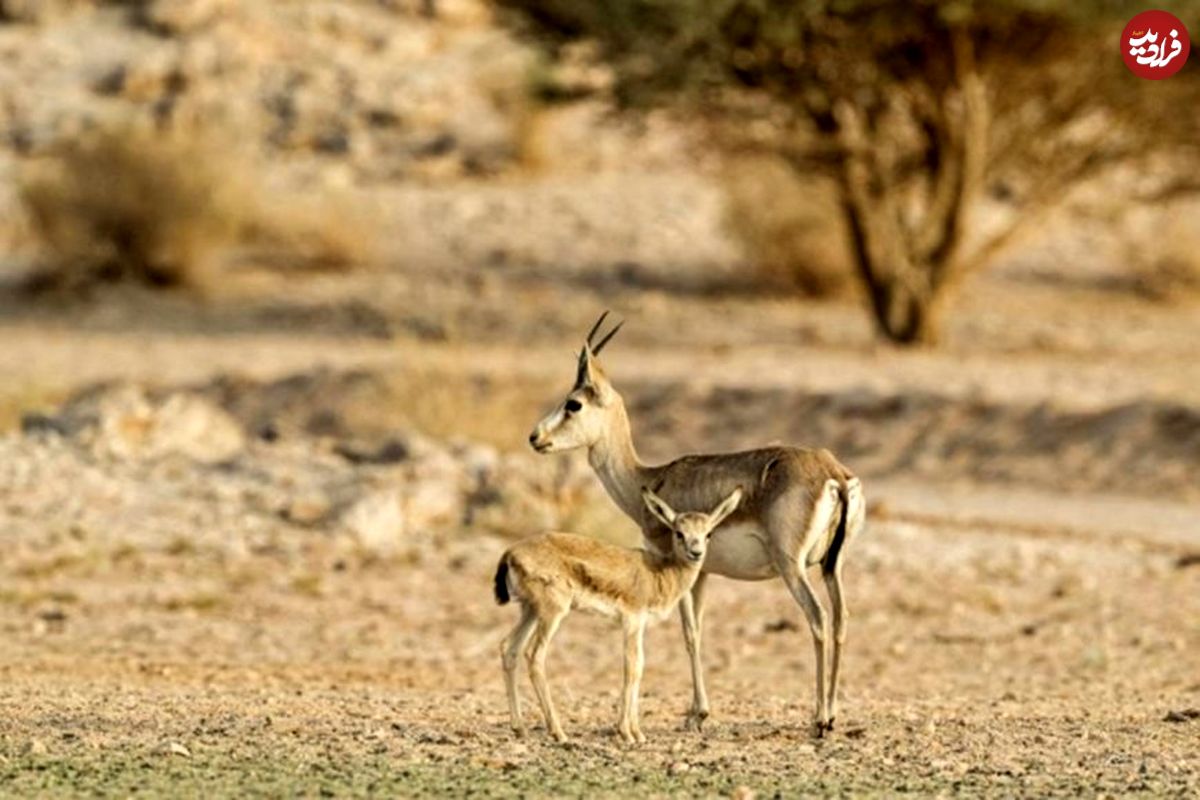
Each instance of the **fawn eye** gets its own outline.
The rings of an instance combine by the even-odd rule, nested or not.
[[[569,413],[574,413],[579,411],[582,409],[582,405],[577,399],[568,399],[565,404],[565,410]]]
[[[676,530],[675,535],[676,539],[680,541],[683,541],[684,537],[682,533]]]

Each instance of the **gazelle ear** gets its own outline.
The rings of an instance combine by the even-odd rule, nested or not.
[[[714,509],[709,515],[712,530],[716,528],[732,513],[736,510],[742,500],[743,494],[741,487],[737,488]]]
[[[577,375],[575,385],[576,389],[590,384],[591,380],[592,368],[591,366],[592,358],[589,347],[585,344],[579,354],[577,362]]]
[[[670,506],[647,487],[643,487],[642,492],[642,497],[646,506],[656,518],[669,528],[674,528],[676,513]]]
[[[587,387],[591,389],[598,404],[604,406],[611,402],[613,395],[613,389],[591,349],[589,345],[585,344],[579,355],[576,383],[576,388]]]

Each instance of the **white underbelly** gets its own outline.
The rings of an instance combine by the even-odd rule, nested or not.
[[[763,580],[776,576],[777,572],[768,551],[765,532],[759,526],[748,524],[722,526],[710,539],[703,569],[707,573],[720,575],[741,580]]]

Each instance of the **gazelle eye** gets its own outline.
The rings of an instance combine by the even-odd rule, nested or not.
[[[678,531],[675,531],[675,536],[679,541],[683,541],[684,537],[682,533]]]
[[[577,399],[568,399],[565,404],[565,410],[569,413],[574,413],[579,411],[582,409],[582,405]]]

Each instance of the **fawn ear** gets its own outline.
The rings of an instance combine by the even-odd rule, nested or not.
[[[646,506],[656,518],[669,528],[674,528],[676,513],[670,506],[647,487],[643,487],[642,492],[642,497]]]
[[[743,494],[742,490],[739,486],[727,497],[709,514],[711,529],[715,529],[732,513],[736,510],[742,500]]]

